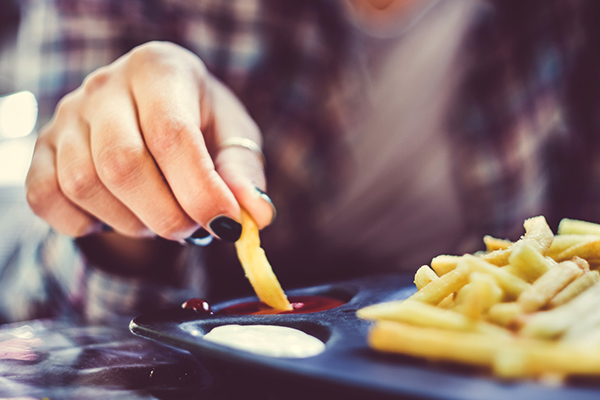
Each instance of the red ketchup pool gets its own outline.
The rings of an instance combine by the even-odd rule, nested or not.
[[[343,305],[345,302],[338,299],[320,296],[291,296],[288,298],[294,310],[285,311],[275,310],[271,308],[263,303],[258,301],[235,304],[215,312],[218,315],[248,315],[255,314],[259,315],[270,314],[297,314],[318,312],[330,309]]]

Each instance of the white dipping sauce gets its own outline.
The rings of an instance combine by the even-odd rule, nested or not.
[[[214,328],[204,336],[204,339],[226,346],[266,356],[288,358],[302,358],[311,357],[321,353],[325,348],[325,344],[320,340],[299,330],[287,327],[268,325],[224,325]]]

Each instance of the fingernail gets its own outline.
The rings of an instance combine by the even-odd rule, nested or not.
[[[114,232],[114,229],[109,225],[103,222],[102,222],[100,226],[100,231],[103,232]]]
[[[210,229],[220,238],[226,241],[230,242],[234,242],[238,240],[241,235],[242,227],[239,223],[228,217],[224,216],[216,216],[209,224]]]
[[[272,210],[272,218],[269,224],[272,224],[276,218],[277,214],[277,211],[275,206],[271,199],[264,191],[257,187],[255,187],[255,188],[259,194],[260,197],[264,200],[271,206]]]
[[[183,240],[187,243],[198,246],[206,246],[212,242],[213,237],[207,230],[201,227],[196,231],[189,237]]]

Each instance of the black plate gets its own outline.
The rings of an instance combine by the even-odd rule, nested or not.
[[[134,334],[188,350],[197,357],[217,360],[222,363],[256,373],[286,377],[295,380],[323,386],[336,387],[373,395],[415,397],[437,399],[470,399],[505,400],[600,399],[600,387],[594,382],[586,382],[559,387],[551,387],[532,382],[505,382],[492,378],[489,372],[450,364],[432,363],[408,357],[378,354],[368,348],[366,341],[369,323],[358,319],[355,314],[358,309],[378,302],[406,298],[415,291],[411,275],[385,275],[289,291],[287,295],[322,295],[338,298],[348,303],[334,309],[308,314],[244,316],[203,316],[193,311],[179,308],[160,311],[136,317],[129,326]],[[202,336],[216,326],[225,324],[262,324],[281,325],[299,329],[320,339],[326,343],[326,351],[315,357],[300,359],[271,358],[233,349],[203,340]],[[236,303],[256,300],[256,298],[245,298],[219,304],[213,307],[215,311]]]

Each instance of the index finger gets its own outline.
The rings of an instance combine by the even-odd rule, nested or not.
[[[200,127],[201,123],[202,80],[201,71],[182,67],[163,58],[154,59],[151,65],[145,63],[132,74],[132,91],[138,110],[140,126],[147,146],[164,176],[178,202],[190,217],[223,239],[236,242],[241,232],[241,226],[238,222],[241,218],[240,208],[233,194],[216,171]]]

